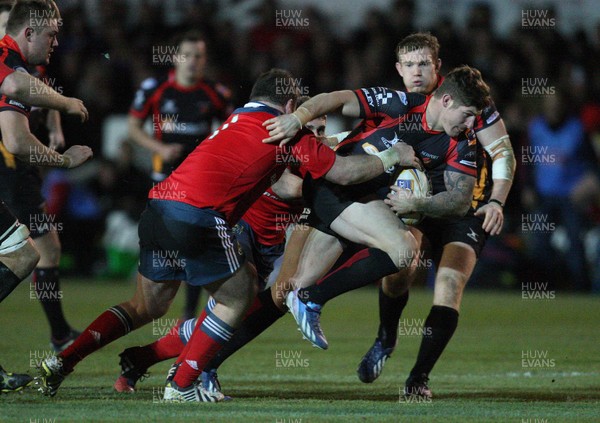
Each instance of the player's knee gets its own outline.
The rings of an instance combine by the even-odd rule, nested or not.
[[[20,278],[24,278],[32,272],[40,259],[40,254],[34,246],[31,240],[18,250],[14,252],[15,262],[14,269],[11,269],[15,275]]]
[[[390,256],[399,270],[405,269],[411,266],[413,261],[418,255],[418,243],[412,234],[408,231],[403,231],[398,238],[396,242],[392,244],[392,249],[393,253]]]
[[[458,271],[450,269],[440,269],[435,282],[436,284],[436,289],[441,293],[435,297],[437,297],[434,305],[441,305],[458,309],[461,301],[463,291],[466,284],[466,275]]]

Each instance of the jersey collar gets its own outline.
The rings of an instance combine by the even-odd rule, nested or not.
[[[0,41],[0,48],[6,48],[17,52],[25,63],[27,63],[27,61],[22,53],[20,48],[17,43],[11,36],[7,34]]]

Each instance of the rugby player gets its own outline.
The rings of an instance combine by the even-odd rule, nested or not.
[[[304,211],[304,205],[301,199],[302,179],[297,165],[288,167],[280,179],[261,196],[247,211],[233,230],[251,264],[255,266],[257,272],[260,291],[241,325],[232,338],[209,363],[201,375],[201,382],[204,388],[210,391],[220,390],[217,374],[218,367],[230,356],[254,337],[248,339],[247,327],[259,316],[265,313],[263,309],[272,303],[270,288],[279,273],[287,238],[286,232],[295,226]],[[186,345],[197,322],[196,318],[192,318],[178,324],[163,337],[155,342],[142,347],[127,348],[120,355],[121,374],[113,385],[117,392],[134,392],[137,381],[147,373],[147,369],[158,362],[178,356]],[[304,125],[317,137],[325,136],[326,117],[320,117]],[[298,107],[310,98],[302,95],[297,101]],[[208,310],[214,306],[214,300],[210,299]],[[198,319],[202,321],[205,316],[204,312]]]
[[[422,341],[416,362],[405,384],[405,394],[431,398],[431,391],[427,384],[429,374],[451,338],[457,326],[462,294],[488,236],[500,234],[503,223],[503,207],[511,187],[516,161],[505,126],[492,101],[476,119],[473,129],[477,139],[483,148],[477,148],[477,180],[468,213],[462,217],[451,219],[428,218],[411,231],[420,239],[425,237],[430,247],[437,269],[434,292],[433,305],[425,322]],[[387,276],[383,281],[379,291],[380,324],[375,342],[362,359],[357,372],[361,381],[371,384],[381,373],[384,365],[396,346],[399,320],[408,299],[408,289],[416,279],[423,281],[426,275],[426,269],[422,267],[407,273]],[[407,91],[429,94],[439,87],[444,78],[439,74],[441,63],[438,39],[429,33],[416,33],[404,38],[396,48],[397,63],[396,68],[402,78]],[[396,213],[403,214],[418,210],[417,200],[408,196],[403,196],[401,201],[390,195],[387,202]]]
[[[203,368],[230,338],[256,295],[256,279],[231,229],[268,186],[274,183],[285,169],[290,157],[300,160],[302,165],[315,179],[324,178],[342,185],[355,184],[370,180],[394,165],[416,166],[417,160],[411,147],[402,143],[372,156],[338,156],[307,131],[300,132],[291,146],[278,147],[260,142],[268,134],[262,125],[264,121],[280,114],[293,112],[297,95],[294,90],[277,90],[283,80],[293,81],[292,75],[286,71],[274,69],[261,75],[253,87],[250,102],[235,111],[222,126],[196,148],[170,176],[150,190],[148,206],[142,215],[139,229],[141,249],[137,291],[131,300],[112,307],[101,315],[63,352],[42,362],[40,368],[40,391],[53,397],[65,378],[83,358],[116,339],[165,314],[182,281],[206,288],[214,298],[215,305],[194,332],[188,343],[169,373],[164,396],[167,401],[222,401],[223,394],[209,392],[195,383]],[[157,257],[178,257],[172,265],[156,264]]]
[[[489,89],[476,69],[464,66],[454,70],[434,94],[427,97],[417,94],[392,91],[381,87],[354,91],[342,91],[316,96],[292,115],[275,118],[264,123],[272,136],[264,142],[273,142],[288,138],[297,131],[302,122],[319,114],[329,112],[343,106],[344,114],[388,121],[380,125],[389,128],[389,137],[374,137],[365,142],[356,143],[354,138],[362,132],[372,133],[372,126],[354,129],[337,150],[373,152],[377,151],[401,139],[414,146],[426,169],[433,169],[448,161],[448,167],[431,175],[435,195],[421,200],[420,211],[441,216],[460,216],[467,212],[470,198],[475,181],[475,163],[467,158],[474,155],[474,144],[467,137],[477,115],[485,106],[489,98]],[[395,235],[398,230],[405,236],[410,233],[389,208],[377,197],[368,197],[369,192],[383,189],[388,190],[387,184],[365,186],[362,192],[354,187],[339,188],[327,183],[317,182],[308,194],[312,199],[311,225],[320,230],[312,232],[303,250],[297,272],[291,279],[292,285],[302,289],[289,293],[286,301],[304,336],[316,346],[326,349],[328,344],[320,328],[319,319],[321,308],[327,300],[347,291],[377,280],[377,275],[385,276],[409,267],[416,256],[417,243],[412,235],[413,249],[399,249]],[[359,252],[345,265],[321,279],[344,250],[340,239],[369,247]],[[375,256],[374,250],[387,252]],[[404,126],[408,130],[398,131]]]
[[[65,320],[60,302],[58,268],[60,253],[60,244],[55,226],[45,216],[39,171],[35,166],[51,166],[74,167],[91,157],[91,151],[88,147],[74,146],[61,155],[44,146],[31,133],[28,120],[31,107],[4,95],[0,100],[0,128],[2,132],[0,171],[3,183],[0,187],[0,197],[21,222],[28,223],[40,254],[40,258],[34,272],[36,291],[50,323],[52,331],[51,344],[55,350],[59,350],[73,340],[75,334]],[[31,1],[17,2],[10,12],[7,24],[7,33],[0,42],[0,60],[9,67],[25,72],[27,66],[46,65],[54,48],[57,44],[56,37],[58,32],[60,15],[53,1]],[[45,16],[40,19],[32,19],[32,16]]]

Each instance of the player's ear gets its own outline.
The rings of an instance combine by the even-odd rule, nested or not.
[[[444,108],[448,108],[452,106],[453,102],[453,99],[451,95],[447,93],[445,94],[443,94],[441,100],[442,105]]]
[[[403,77],[402,68],[402,66],[400,62],[396,62],[395,65],[395,67],[398,73],[401,77]]]
[[[285,113],[288,114],[293,113],[295,110],[295,100],[291,99],[289,99],[286,104],[285,107]]]
[[[29,27],[25,28],[25,36],[28,41],[31,41],[31,37],[32,37],[34,31],[33,28]]]
[[[438,58],[436,62],[436,68],[435,66],[436,73],[439,73],[441,68],[442,62],[441,58]]]

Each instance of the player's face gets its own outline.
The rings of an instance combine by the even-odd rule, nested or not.
[[[30,44],[29,49],[29,53],[27,59],[28,63],[32,65],[46,65],[49,63],[50,57],[53,51],[54,47],[58,46],[57,36],[58,34],[58,23],[56,19],[50,20],[48,26],[40,28],[36,31],[31,31],[31,37],[28,39]]]
[[[181,43],[179,53],[181,60],[176,60],[174,61],[177,72],[181,74],[182,77],[193,80],[198,79],[202,77],[207,63],[206,46],[204,41],[195,42],[191,41],[185,41]]]
[[[396,64],[396,68],[401,77],[408,92],[415,92],[423,94],[430,94],[436,88],[438,79],[437,73],[441,64],[440,59],[434,60],[433,56],[429,48],[426,47],[400,55],[399,60]]]
[[[316,136],[324,136],[325,134],[326,122],[326,117],[320,117],[310,121],[305,125],[307,129],[311,130]]]
[[[441,118],[442,124],[446,133],[452,137],[456,137],[468,129],[472,129],[474,125],[476,117],[481,111],[479,111],[473,106],[458,105],[451,99],[444,107]]]

